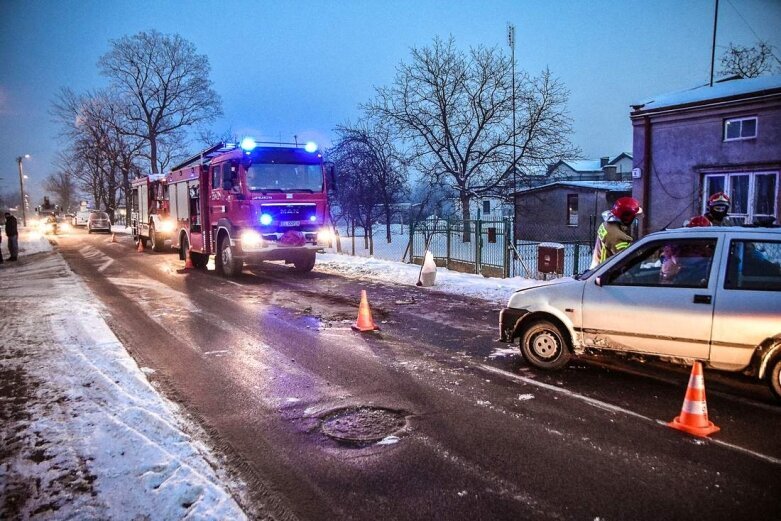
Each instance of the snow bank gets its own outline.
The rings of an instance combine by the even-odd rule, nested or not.
[[[102,318],[103,308],[45,239],[24,228],[20,236],[20,261],[0,266],[0,286],[6,311],[0,321],[0,377],[14,376],[16,385],[2,392],[18,395],[8,420],[0,429],[7,452],[0,460],[0,496],[14,498],[13,507],[6,501],[0,516],[27,518],[42,515],[48,519],[241,519],[247,518],[221,483],[209,453],[198,453],[204,446],[184,432],[190,430],[172,403],[161,398]]]

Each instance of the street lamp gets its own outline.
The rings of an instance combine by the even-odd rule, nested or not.
[[[26,177],[23,172],[23,164],[22,166],[23,159],[27,159],[31,157],[28,153],[23,156],[20,156],[16,158],[18,164],[21,199],[20,203],[22,210],[23,226],[26,227],[25,197],[24,188],[24,184],[23,180]]]

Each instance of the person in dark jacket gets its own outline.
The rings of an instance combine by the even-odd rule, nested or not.
[[[12,261],[16,261],[18,256],[18,236],[17,219],[7,211],[5,214],[5,230],[8,241],[8,247],[10,256],[8,260]]]

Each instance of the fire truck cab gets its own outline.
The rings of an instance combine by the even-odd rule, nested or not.
[[[167,183],[165,174],[152,174],[131,180],[131,225],[134,240],[137,244],[142,241],[146,247],[149,242],[153,250],[158,252],[164,249],[165,241],[171,239],[176,226],[176,221],[170,217]]]
[[[258,144],[246,138],[240,145],[221,143],[207,149],[173,168],[167,178],[171,215],[176,219],[177,230],[172,239],[173,247],[178,248],[182,261],[189,255],[195,267],[202,268],[207,265],[210,255],[214,254],[216,271],[228,277],[240,275],[244,264],[255,265],[264,261],[277,260],[293,265],[295,270],[302,273],[311,271],[315,263],[316,252],[327,244],[330,236],[326,177],[333,182],[333,169],[324,165],[322,156],[312,144],[303,147],[292,144],[270,143]]]

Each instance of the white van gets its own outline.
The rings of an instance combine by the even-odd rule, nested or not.
[[[82,210],[77,212],[74,218],[73,223],[74,226],[87,226],[90,213],[93,212],[90,210]]]

